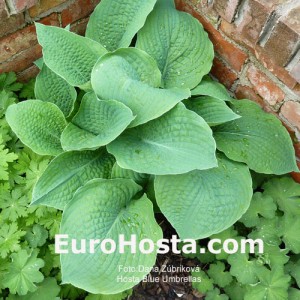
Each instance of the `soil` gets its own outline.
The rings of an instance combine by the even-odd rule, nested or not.
[[[133,294],[128,298],[131,300],[171,300],[175,299],[178,300],[182,299],[187,300],[195,300],[204,299],[204,295],[193,289],[191,281],[189,280],[190,272],[185,272],[184,267],[189,267],[193,268],[199,266],[199,261],[192,259],[185,258],[179,254],[174,254],[171,250],[168,254],[158,255],[157,260],[152,272],[148,276],[148,280],[140,283],[133,289]],[[170,238],[177,233],[175,231],[166,219],[159,215],[157,219],[164,232],[164,238]]]

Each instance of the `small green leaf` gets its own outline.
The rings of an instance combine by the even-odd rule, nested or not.
[[[210,279],[205,272],[201,270],[202,271],[195,272],[191,272],[191,275],[199,280],[200,281],[193,281],[192,284],[193,288],[197,290],[201,293],[203,294],[210,290],[212,290],[214,286],[214,281],[211,277]]]
[[[296,165],[293,144],[287,131],[276,117],[270,114],[265,113],[257,104],[249,100],[232,100],[230,106],[235,113],[241,115],[242,118],[214,127],[214,136],[216,140],[218,149],[226,154],[226,156],[233,160],[246,163],[251,169],[259,173],[271,174],[275,174],[279,175],[298,170]]]
[[[114,163],[114,158],[105,151],[106,150],[102,148],[96,151],[86,151],[76,152],[78,151],[64,153],[54,159],[49,165],[34,187],[32,199],[32,204],[42,204],[59,209],[63,209],[68,202],[72,199],[74,192],[88,181],[96,177],[101,178],[110,178],[111,169]]]
[[[67,151],[76,150],[86,150],[90,149],[93,150],[108,144],[121,134],[134,118],[130,109],[120,102],[112,100],[98,100],[94,93],[86,93],[83,98],[78,112],[64,130],[61,137],[62,148]]]
[[[290,282],[290,276],[284,274],[283,269],[279,267],[269,271],[266,267],[257,270],[257,275],[259,279],[259,283],[254,285],[250,285],[244,297],[244,300],[256,300],[260,299],[271,300],[279,300],[288,299],[288,289]]]
[[[287,214],[283,216],[283,235],[282,239],[288,249],[289,249],[295,253],[298,254],[300,253],[300,241],[299,237],[300,227],[300,220],[299,216],[295,216]]]
[[[215,143],[211,134],[211,130],[203,119],[195,113],[186,109],[182,103],[161,117],[146,124],[133,128],[127,130],[107,147],[109,152],[115,156],[119,165],[123,168],[133,170],[140,173],[154,174],[158,175],[171,174],[181,174],[196,169],[208,169],[216,166],[215,149]]]
[[[152,240],[154,244],[162,237],[162,232],[155,220],[151,201],[144,196],[138,200],[131,200],[142,188],[129,179],[94,179],[78,190],[71,201],[67,205],[64,212],[61,227],[61,234],[68,234],[69,240],[94,239],[112,239],[116,244],[116,251],[110,254],[105,254],[100,248],[99,244],[95,246],[95,254],[89,252],[91,248],[87,243],[86,253],[75,254],[71,252],[71,245],[65,248],[69,250],[69,254],[61,255],[62,274],[64,283],[70,283],[75,286],[95,294],[116,294],[131,288],[147,274],[154,264],[156,259],[156,245],[153,252],[147,254],[143,253],[137,247],[136,254],[132,254],[130,247],[125,247],[123,254],[119,252],[119,238],[121,233],[126,241],[131,239],[131,235],[136,235],[136,245],[138,246],[141,240],[146,238]],[[121,267],[130,266],[131,270],[125,270]],[[143,270],[139,270],[139,266],[144,266]],[[135,282],[127,279],[135,278]],[[73,226],[75,221],[78,226]],[[119,280],[120,276],[125,280]]]
[[[117,294],[103,295],[104,294],[93,295],[91,294],[86,297],[85,300],[121,300],[128,299],[131,294],[132,294],[132,290],[131,289]]]
[[[254,284],[258,282],[258,278],[256,274],[256,271],[263,267],[255,260],[249,259],[249,255],[246,253],[235,253],[228,256],[228,263],[231,265],[230,272],[232,275],[236,277],[238,281],[242,284],[248,285],[249,284]]]
[[[225,87],[221,84],[217,82],[212,80],[209,76],[205,76],[197,87],[195,87],[191,92],[193,97],[194,96],[207,96],[215,98],[220,100],[227,101],[231,101],[232,99],[229,95]]]
[[[273,198],[264,193],[264,194],[258,192],[254,194],[249,208],[239,221],[243,223],[245,226],[249,227],[253,227],[258,224],[259,220],[259,217],[262,216],[267,219],[271,219],[275,217],[275,214],[277,210],[277,206],[274,201]]]
[[[286,177],[281,178],[274,178],[268,181],[263,185],[264,193],[265,194],[272,197],[276,201],[278,205],[280,210],[291,215],[300,216],[300,187],[299,183],[296,183],[292,178]]]
[[[97,6],[91,15],[87,27],[86,36],[102,44],[109,52],[123,47],[128,47],[131,43],[131,41],[135,35],[144,24],[148,15],[152,10],[155,4],[156,0],[120,0],[112,2],[109,0],[102,0]]]
[[[168,111],[181,101],[190,96],[190,91],[186,89],[172,88],[174,89],[160,89],[161,75],[153,58],[143,51],[135,48],[126,48],[117,50],[113,53],[109,53],[100,58],[93,69],[91,79],[92,86],[95,92],[100,99],[108,100],[113,99],[121,102],[130,108],[136,117],[130,125],[132,127],[142,124],[159,117]]]
[[[56,105],[38,100],[29,100],[11,105],[6,112],[6,117],[7,121],[14,132],[23,143],[39,155],[57,155],[63,151],[61,146],[60,139],[61,134],[66,125],[66,122],[63,114]]]
[[[45,64],[54,72],[66,80],[71,86],[79,86],[87,84],[90,79],[90,74],[92,69],[98,58],[107,52],[103,46],[93,40],[77,35],[62,28],[44,25],[39,23],[35,23],[37,32],[38,42],[43,48],[43,56]]]
[[[26,233],[25,238],[30,246],[30,247],[35,248],[40,247],[44,245],[48,237],[48,231],[42,226],[38,224],[36,224]]]
[[[67,118],[70,115],[74,108],[74,105],[77,95],[75,88],[67,83],[63,78],[59,76],[50,69],[44,64],[43,65],[41,71],[36,78],[35,87],[35,97],[40,100],[50,102],[56,104],[64,114]]]
[[[184,102],[187,108],[195,112],[201,116],[210,126],[214,126],[234,120],[240,118],[240,116],[236,114],[228,107],[224,101],[208,96],[203,96],[205,97],[192,98]]]
[[[182,239],[187,238],[200,239],[222,231],[234,224],[247,209],[249,206],[252,195],[252,185],[251,176],[249,170],[245,165],[236,163],[229,160],[222,156],[219,156],[219,167],[208,170],[201,171],[197,170],[186,174],[167,176],[156,176],[155,181],[155,192],[158,205],[163,213],[172,225],[177,231]]]
[[[150,54],[155,59],[162,74],[163,84],[164,88],[179,87],[192,89],[200,82],[203,76],[209,72],[212,65],[212,61],[214,56],[213,46],[202,26],[197,19],[186,13],[177,11],[174,6],[173,0],[159,0],[154,9],[148,17],[144,27],[138,32],[138,36],[136,46]]]
[[[229,272],[225,271],[225,264],[221,262],[217,262],[216,264],[211,264],[207,272],[209,276],[213,279],[215,284],[216,284],[220,287],[223,288],[228,285],[232,282],[233,278]]]
[[[44,266],[43,260],[37,257],[37,251],[34,251],[29,255],[26,250],[20,250],[20,251],[11,255],[11,262],[9,266],[6,274],[4,278],[4,285],[9,288],[11,293],[15,294],[24,295],[29,292],[33,292],[37,290],[36,283],[42,282],[44,278],[42,273],[38,270]]]

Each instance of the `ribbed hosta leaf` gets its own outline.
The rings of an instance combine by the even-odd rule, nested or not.
[[[67,152],[60,155],[53,160],[39,179],[33,190],[32,200],[32,204],[41,204],[63,210],[65,206],[72,198],[76,190],[90,180],[96,178],[109,178],[110,176],[112,167],[114,163],[114,158],[104,150],[104,147],[96,151],[81,151]]]
[[[279,175],[293,171],[297,171],[293,146],[288,133],[279,120],[275,116],[266,113],[255,103],[248,100],[232,100],[230,106],[235,113],[241,115],[241,118],[215,127],[214,136],[216,140],[218,149],[226,154],[230,159],[246,163],[250,168],[259,173],[271,174],[275,174]]]
[[[155,220],[151,201],[144,196],[138,200],[131,199],[142,188],[129,179],[112,179],[108,180],[96,179],[88,182],[85,186],[78,190],[70,203],[66,206],[61,223],[61,233],[69,235],[69,240],[94,239],[113,239],[116,243],[116,251],[110,254],[106,254],[101,251],[99,244],[95,246],[95,254],[89,254],[90,248],[87,243],[87,254],[75,254],[71,253],[61,255],[62,279],[64,283],[68,283],[92,293],[113,294],[126,290],[134,286],[136,282],[127,279],[134,278],[138,281],[143,279],[155,262],[156,258],[156,249],[148,254],[142,254],[138,247],[139,242],[143,239],[150,239],[155,243],[162,238],[162,232]],[[130,247],[126,246],[123,254],[119,252],[119,238],[122,233],[126,241],[130,240],[133,234],[136,238],[136,254],[132,253]],[[124,267],[130,267],[129,271],[124,270]],[[124,280],[117,280],[121,276]],[[111,249],[108,243],[107,249]],[[68,250],[71,251],[69,244]]]
[[[183,104],[178,104],[176,107],[161,117],[146,124],[127,130],[108,146],[108,151],[116,157],[118,163],[122,168],[129,169],[142,173],[162,175],[167,174],[178,174],[188,172],[195,169],[208,169],[216,166],[215,149],[215,144],[211,130],[204,120],[195,113],[185,108]]]
[[[61,142],[62,142],[62,146],[66,151],[73,150],[96,149],[109,143],[122,133],[134,118],[130,109],[120,102],[112,100],[99,100],[94,93],[87,93],[83,98],[78,112],[62,133]]]
[[[189,99],[184,102],[187,108],[195,112],[201,116],[210,126],[214,126],[234,120],[241,117],[236,114],[227,106],[225,102],[216,98],[211,97],[207,96],[202,97],[194,98]]]
[[[136,46],[150,54],[157,62],[163,78],[163,86],[167,88],[173,87],[194,88],[201,80],[203,76],[209,72],[212,65],[212,61],[214,56],[213,46],[202,26],[198,21],[189,14],[177,11],[174,7],[173,0],[158,0],[157,4],[148,17],[144,27],[139,31]]]
[[[91,81],[93,89],[99,98],[108,100],[113,99],[121,102],[130,108],[136,117],[130,125],[132,127],[145,123],[160,116],[171,109],[180,101],[190,96],[190,91],[187,89],[180,89],[176,88],[170,89],[159,89],[161,81],[161,75],[154,60],[142,50],[131,48],[127,49],[120,49],[112,53],[106,54],[98,61],[93,70]]]
[[[191,91],[192,95],[194,96],[203,95],[212,97],[216,98],[220,100],[229,101],[233,100],[232,99],[229,94],[225,87],[221,84],[217,82],[212,80],[209,76],[205,76],[202,80],[200,84]]]
[[[177,231],[181,238],[201,239],[222,231],[234,224],[245,212],[249,206],[252,195],[252,182],[250,173],[248,168],[243,164],[231,161],[221,154],[218,158],[219,167],[208,170],[196,170],[189,173],[180,175],[156,176],[155,181],[155,192],[157,203],[163,213]]]
[[[67,81],[71,86],[78,86],[85,85],[90,79],[90,74],[92,69],[98,58],[107,52],[105,48],[98,43],[92,40],[75,34],[59,27],[47,26],[37,23],[36,24],[37,35],[39,43],[43,48],[43,55],[44,61],[49,68]]]
[[[60,139],[61,134],[66,125],[66,122],[63,114],[57,106],[51,103],[38,100],[28,100],[23,102],[9,106],[6,113],[6,119],[14,132],[22,142],[24,144],[40,155],[57,155],[63,151],[61,146]]]
[[[59,76],[50,69],[43,63],[41,71],[36,78],[35,87],[35,96],[37,99],[53,103],[57,105],[66,117],[70,115],[74,107],[74,104],[76,100],[77,94],[75,88],[67,83],[63,78]]]
[[[131,43],[133,37],[144,24],[147,16],[152,10],[156,1],[157,0],[102,0],[91,15],[87,27],[86,36],[102,44],[108,51],[112,51],[122,47],[128,47]]]

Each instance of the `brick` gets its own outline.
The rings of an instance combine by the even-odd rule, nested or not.
[[[4,36],[16,31],[20,28],[24,26],[25,26],[25,21],[24,14],[20,14],[12,16],[7,19],[3,20],[1,18],[0,23],[0,37]]]
[[[23,83],[27,82],[31,79],[36,77],[38,75],[39,71],[39,69],[34,65],[33,65],[28,68],[18,73],[17,72],[17,77],[19,82],[23,82]]]
[[[298,96],[299,96],[299,102],[300,100],[300,84],[299,83],[293,88],[293,92]]]
[[[300,36],[283,22],[279,21],[276,26],[273,30],[270,37],[266,43],[263,48],[265,52],[273,61],[276,65],[284,67],[289,61],[294,52],[298,42],[299,42]]]
[[[10,11],[10,14],[17,14],[37,4],[38,0],[8,0],[6,1]]]
[[[238,4],[239,5],[241,1],[239,0],[215,0],[214,3],[214,8],[222,17],[224,19],[228,22],[231,23],[233,20],[238,8]]]
[[[49,10],[53,8],[55,8],[61,4],[67,1],[68,0],[50,0],[52,1],[46,0],[40,0],[38,4],[33,7],[29,9],[29,13],[30,17],[35,18],[40,15]],[[56,12],[58,12],[61,10],[57,9]]]
[[[89,15],[100,1],[101,0],[77,0],[68,7],[61,12],[62,26],[64,27],[68,25]]]
[[[294,127],[296,131],[300,132],[300,102],[288,101],[282,105],[280,112],[280,117],[281,117],[285,120],[287,120],[290,125]]]
[[[238,78],[237,74],[228,66],[219,59],[220,58],[215,57],[211,71],[212,74],[222,83],[229,89],[231,88],[234,83]]]
[[[297,80],[298,83],[300,83],[300,59],[292,69],[291,68],[290,75],[296,80]]]
[[[1,63],[0,64],[0,73],[4,73],[12,71],[15,72],[20,72],[32,66],[33,62],[42,56],[42,51],[41,46],[37,44],[32,47],[21,52],[16,55],[12,60]]]
[[[267,75],[262,72],[252,65],[248,68],[247,74],[248,78],[252,84],[255,91],[264,99],[271,105],[274,105],[282,101],[285,97],[285,95],[283,91],[273,82],[267,76]]]
[[[4,20],[8,18],[9,16],[5,2],[6,1],[0,1],[0,20]]]
[[[246,40],[249,45],[253,47],[257,42],[259,38],[263,28],[269,17],[272,11],[262,3],[258,0],[249,0],[243,3],[245,4],[240,8],[239,15],[241,16],[235,21],[236,29],[236,33],[234,34],[240,35],[240,39]]]
[[[297,81],[291,76],[287,70],[279,66],[277,66],[269,56],[265,54],[261,47],[256,47],[255,51],[255,55],[256,57],[263,65],[266,68],[271,72],[287,86],[291,89],[293,89],[297,83]]]
[[[236,98],[239,99],[248,99],[253,101],[260,105],[263,108],[265,108],[266,104],[262,98],[258,95],[256,93],[251,87],[242,85],[238,85],[235,91]]]
[[[88,18],[83,19],[72,24],[71,27],[71,31],[83,36],[85,35],[86,27],[89,20],[89,16]]]
[[[0,40],[0,62],[3,62],[7,60],[11,57],[24,50],[30,48],[37,43],[36,30],[34,25],[30,25],[10,35],[5,37]],[[54,13],[49,16],[39,21],[47,25],[59,25],[58,14]]]

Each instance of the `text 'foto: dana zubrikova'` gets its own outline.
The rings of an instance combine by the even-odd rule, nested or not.
[[[13,131],[24,144],[40,155],[51,155],[53,159],[34,187],[31,205],[40,204],[63,210],[63,214],[60,232],[74,239],[117,239],[121,233],[127,238],[135,234],[138,241],[146,237],[156,242],[162,238],[162,230],[155,220],[153,206],[168,219],[181,238],[202,239],[228,228],[242,216],[249,206],[252,195],[252,184],[250,169],[264,174],[282,174],[297,170],[292,143],[286,130],[274,116],[266,114],[255,104],[248,100],[233,100],[223,86],[211,80],[208,74],[211,68],[214,55],[213,47],[201,24],[189,14],[176,10],[172,0],[102,0],[90,17],[85,38],[65,29],[36,23],[38,40],[43,50],[43,61],[39,65],[41,69],[35,84],[35,99],[11,105],[7,110],[6,118]],[[96,294],[114,294],[130,288],[136,284],[131,281],[118,282],[117,277],[121,275],[142,280],[148,272],[119,273],[118,264],[135,267],[142,265],[149,270],[155,263],[156,255],[155,251],[150,254],[137,253],[133,255],[128,253],[98,254],[61,254],[62,281]]]

